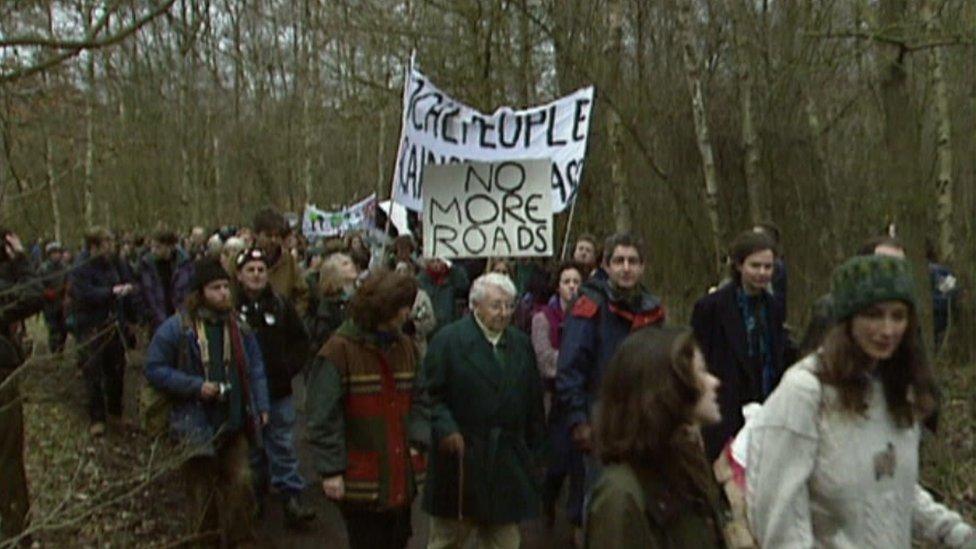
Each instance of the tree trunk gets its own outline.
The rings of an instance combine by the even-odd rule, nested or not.
[[[95,153],[94,132],[95,75],[94,51],[90,50],[86,52],[86,72],[88,88],[86,96],[85,110],[86,140],[84,171],[83,198],[83,210],[85,226],[90,230],[95,224],[94,213],[94,157]],[[90,11],[88,20],[90,25]]]
[[[632,223],[628,202],[627,179],[624,170],[623,162],[624,158],[623,129],[619,113],[623,108],[623,104],[617,104],[617,110],[607,110],[607,127],[611,158],[610,174],[613,191],[613,213],[617,232],[631,231]],[[610,73],[607,83],[614,97],[621,98],[622,85],[623,33],[623,9],[622,0],[611,0],[608,7],[609,13],[609,41],[607,51]]]
[[[189,35],[191,31],[187,11],[187,2],[181,1],[180,16],[182,38],[179,42],[180,46],[179,118],[180,122],[180,202],[183,212],[183,221],[186,226],[192,225],[196,220],[191,209],[191,173],[189,147],[190,135],[189,127],[190,123],[190,94],[189,87],[190,71],[189,60],[191,49]]]
[[[50,203],[54,228],[54,239],[59,242],[63,242],[62,225],[62,220],[59,197],[59,192],[57,185],[54,162],[54,154],[50,128],[48,127],[44,133],[46,184],[48,192]],[[53,16],[52,9],[50,5],[47,11],[48,19],[48,31],[53,37]],[[42,75],[44,87],[49,93],[51,92],[48,71],[43,71]]]
[[[824,191],[829,211],[826,225],[829,230],[833,244],[833,261],[842,261],[844,253],[837,224],[837,217],[840,211],[837,204],[836,193],[827,150],[822,137],[822,126],[811,95],[807,95],[805,102],[805,108],[812,145],[820,171],[818,175],[824,186]]]
[[[744,153],[744,168],[751,223],[755,224],[765,221],[771,221],[769,213],[764,206],[763,195],[764,184],[760,161],[759,141],[755,125],[753,110],[753,73],[748,38],[750,31],[744,23],[745,18],[740,14],[740,10],[752,9],[748,3],[732,7],[738,15],[738,24],[734,30],[735,40],[736,62],[738,73],[739,94],[741,114],[741,135]]]
[[[952,263],[954,258],[953,209],[953,195],[954,187],[951,113],[948,92],[945,79],[945,57],[943,48],[932,48],[931,53],[932,70],[931,77],[934,93],[934,102],[936,118],[936,155],[937,159],[935,189],[936,219],[938,230],[938,254],[941,262]],[[936,29],[935,20],[930,1],[925,3],[926,25],[930,33]]]
[[[692,29],[691,0],[682,0],[679,9],[679,19],[682,29],[682,45],[687,84],[690,92],[697,143],[702,161],[702,167],[705,185],[705,203],[711,228],[713,244],[713,262],[717,274],[721,274],[723,232],[718,209],[718,177],[711,145],[705,103],[702,89],[700,65],[695,43],[695,34]]]
[[[519,50],[520,55],[519,78],[520,106],[524,108],[530,106],[533,100],[533,85],[534,81],[532,57],[533,35],[530,28],[529,0],[520,0],[520,9],[518,18],[519,26]]]
[[[314,73],[311,60],[314,45],[311,40],[310,25],[311,17],[309,1],[305,0],[303,12],[302,53],[301,67],[302,71],[302,108],[301,123],[303,167],[301,176],[304,193],[304,204],[313,204],[312,172],[313,166],[311,123],[310,116],[312,99],[318,83],[312,78]]]
[[[923,227],[925,222],[924,215],[925,209],[920,207],[919,201],[913,200],[917,186],[918,155],[919,151],[915,113],[911,100],[908,75],[908,61],[909,51],[904,45],[879,43],[880,55],[880,86],[882,106],[884,117],[884,143],[887,155],[883,165],[884,182],[893,207],[901,211],[888,212],[895,215],[899,224],[906,225],[917,223],[917,227]],[[903,34],[908,31],[906,18],[909,12],[906,0],[882,0],[879,5],[881,26],[896,34]],[[920,241],[911,243],[920,245]]]
[[[383,200],[385,193],[385,185],[387,182],[384,172],[384,167],[386,160],[385,144],[386,136],[386,118],[382,109],[378,111],[379,125],[377,144],[378,142],[377,161],[377,181],[376,192],[377,200]]]

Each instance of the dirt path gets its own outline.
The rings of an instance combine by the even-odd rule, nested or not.
[[[34,510],[34,524],[43,527],[34,537],[40,547],[86,546],[163,547],[183,538],[187,531],[180,511],[184,498],[178,472],[172,471],[150,479],[146,475],[167,458],[164,449],[133,427],[112,425],[104,438],[94,440],[89,436],[84,383],[72,357],[55,360],[47,359],[34,362],[23,379],[27,467]],[[259,542],[262,547],[301,548],[346,548],[345,527],[337,506],[325,498],[311,464],[311,453],[305,441],[304,387],[297,378],[295,395],[299,410],[295,436],[303,474],[310,485],[304,500],[315,508],[318,517],[303,531],[284,528],[282,509],[273,495],[269,496],[259,526]],[[552,539],[568,540],[569,529],[562,517],[558,517],[554,533],[546,532],[540,520],[523,524],[523,548],[567,547],[567,543],[555,543]],[[134,354],[126,373],[126,421],[137,425],[137,394],[144,381],[139,354]],[[427,534],[427,515],[421,511],[418,500],[413,509],[414,535],[409,546],[413,549],[425,547]]]

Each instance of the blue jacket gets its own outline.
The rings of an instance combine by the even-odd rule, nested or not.
[[[145,375],[151,386],[173,397],[173,407],[170,413],[170,433],[178,439],[199,447],[202,455],[214,455],[215,449],[213,442],[215,432],[207,417],[206,408],[208,404],[199,398],[201,387],[205,380],[200,350],[192,327],[177,313],[168,318],[156,331],[148,348],[145,366]],[[259,414],[269,411],[270,406],[264,364],[256,336],[245,324],[240,326],[249,379],[250,399],[248,409],[255,426],[260,426]],[[261,430],[257,428],[253,430],[257,436]],[[186,353],[181,361],[180,352]]]
[[[113,295],[112,289],[114,285],[136,282],[131,270],[126,263],[114,256],[90,258],[88,251],[81,253],[76,266],[68,276],[69,286],[75,330],[80,334],[86,334],[99,329],[106,323],[115,319],[125,322],[133,322],[137,319],[138,301],[137,291],[119,300]]]
[[[146,253],[140,260],[138,269],[142,295],[151,329],[157,328],[169,315],[166,310],[177,310],[182,307],[183,301],[189,291],[193,271],[193,264],[185,250],[178,248],[173,251],[173,259],[174,265],[171,279],[164,282],[171,287],[171,302],[167,308],[165,287],[156,266],[155,255],[150,252]]]
[[[589,421],[590,407],[595,402],[604,369],[620,344],[631,332],[649,325],[663,325],[666,313],[659,299],[644,290],[634,299],[627,302],[617,297],[607,282],[597,279],[591,279],[585,283],[564,322],[558,359],[555,386],[557,401],[561,413],[566,414],[567,423],[571,428],[577,424]]]

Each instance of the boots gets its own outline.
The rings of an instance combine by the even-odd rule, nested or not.
[[[303,504],[298,494],[285,496],[283,500],[283,507],[285,522],[288,527],[292,528],[296,528],[313,520],[316,515],[314,510]]]

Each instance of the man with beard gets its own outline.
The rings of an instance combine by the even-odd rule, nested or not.
[[[255,506],[249,463],[249,443],[260,447],[262,429],[269,420],[269,400],[263,360],[257,339],[250,329],[238,322],[233,312],[229,276],[216,259],[207,258],[194,263],[193,293],[187,297],[185,309],[167,319],[156,332],[147,351],[145,374],[150,385],[171,397],[170,430],[172,435],[193,450],[193,456],[182,467],[191,507],[189,516],[195,518],[197,533],[219,530],[221,547],[253,541]]]
[[[11,231],[0,229],[0,327],[0,464],[0,544],[20,536],[26,527],[29,504],[28,490],[23,461],[24,441],[22,400],[19,394],[17,380],[11,377],[15,370],[23,364],[28,354],[24,339],[26,335],[24,320],[40,311],[44,303],[41,287],[35,281],[19,237]],[[30,546],[29,540],[22,539],[21,543]]]
[[[241,253],[236,260],[238,289],[237,310],[240,320],[256,331],[265,364],[270,400],[270,421],[263,431],[265,444],[263,449],[255,449],[252,453],[252,463],[259,497],[263,496],[268,483],[275,488],[281,497],[286,524],[292,528],[314,519],[315,513],[301,503],[301,496],[306,484],[299,472],[299,463],[294,446],[293,433],[296,416],[292,392],[292,380],[302,369],[308,357],[309,338],[302,320],[289,302],[273,291],[269,283],[266,257],[260,249],[252,248]]]

